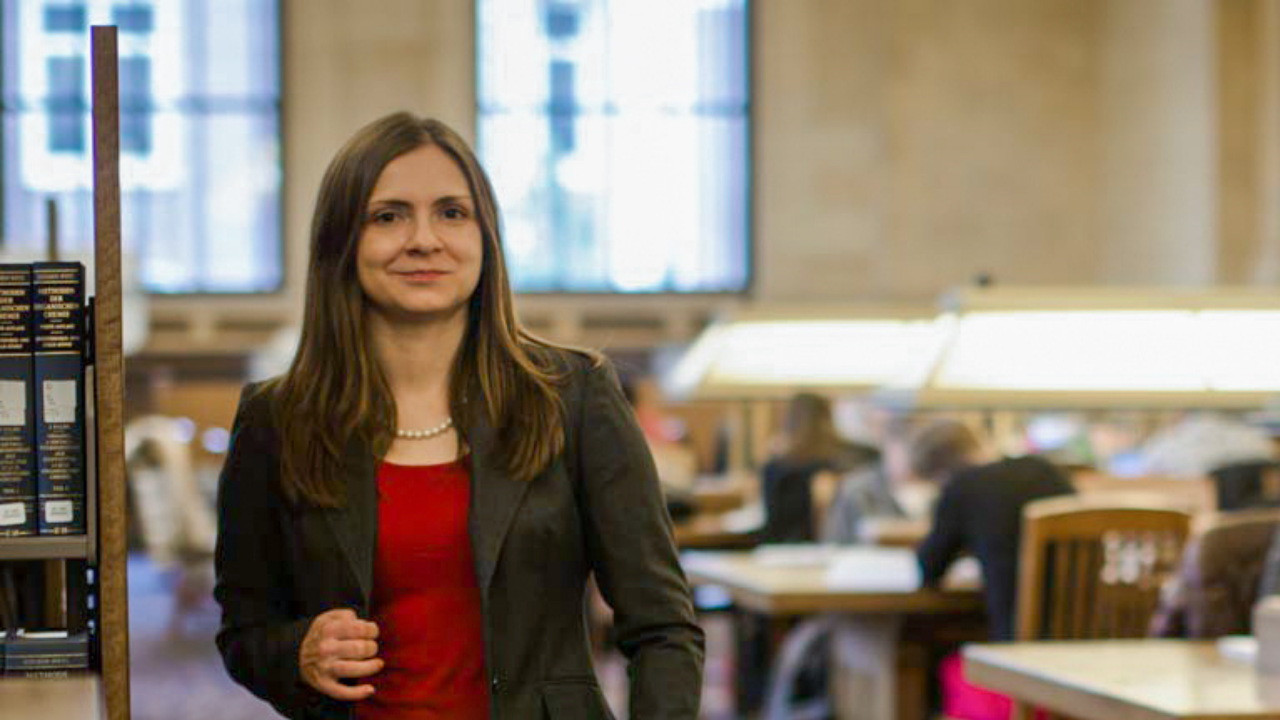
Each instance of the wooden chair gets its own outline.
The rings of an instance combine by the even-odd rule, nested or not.
[[[1280,523],[1280,509],[1253,509],[1218,514],[1204,519],[1202,530],[1194,535],[1185,548],[1177,575],[1165,586],[1151,631],[1156,636],[1207,639],[1236,634],[1248,634],[1251,630],[1253,605],[1257,599],[1268,552]]]
[[[1016,620],[1017,640],[1053,640],[1145,637],[1158,600],[1161,584],[1175,570],[1190,528],[1191,515],[1177,510],[1106,504],[1088,498],[1065,496],[1030,502],[1024,509],[1020,549]],[[1016,707],[1014,718],[1030,718],[1026,707]]]
[[[1128,478],[1108,476],[1094,472],[1078,472],[1071,477],[1079,495],[1099,504],[1111,502],[1126,506],[1137,503],[1162,508],[1166,507],[1185,511],[1193,515],[1208,514],[1218,510],[1217,491],[1213,480],[1208,477],[1172,477],[1150,476]]]

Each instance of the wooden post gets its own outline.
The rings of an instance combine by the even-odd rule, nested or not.
[[[123,450],[123,397],[120,252],[119,113],[117,27],[96,25],[91,29],[95,255],[95,308],[94,317],[97,480],[99,516],[99,633],[107,720],[128,720],[130,711],[126,555],[125,480]]]

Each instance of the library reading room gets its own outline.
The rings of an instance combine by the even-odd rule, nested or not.
[[[0,0],[0,720],[1280,720],[1280,0]]]

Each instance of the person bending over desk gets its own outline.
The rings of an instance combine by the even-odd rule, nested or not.
[[[1013,639],[1016,579],[1022,510],[1032,500],[1075,492],[1068,479],[1050,463],[1035,457],[994,459],[977,434],[962,422],[942,419],[924,427],[913,436],[909,453],[914,474],[942,483],[930,532],[916,550],[924,586],[936,586],[958,554],[967,550],[977,558],[982,569],[985,603],[992,641]]]

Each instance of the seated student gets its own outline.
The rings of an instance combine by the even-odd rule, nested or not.
[[[879,452],[874,448],[845,440],[836,431],[830,402],[827,398],[811,393],[799,393],[790,400],[784,420],[779,450],[767,461],[762,471],[761,496],[765,511],[765,525],[760,538],[762,542],[813,542],[817,537],[812,480],[821,471],[844,473],[878,460]]]
[[[917,549],[923,585],[937,586],[952,561],[964,550],[977,557],[982,570],[986,611],[992,640],[1000,641],[1013,639],[1017,561],[1023,507],[1032,500],[1075,492],[1067,478],[1051,464],[1037,457],[997,458],[973,430],[956,420],[943,420],[927,425],[913,436],[910,452],[912,469],[917,476],[934,480],[942,484],[930,533]],[[973,720],[1008,719],[1012,703],[1006,698],[965,682],[957,653],[944,659],[940,670],[944,713],[951,717]]]
[[[1277,511],[1253,510],[1223,514],[1187,541],[1176,572],[1162,585],[1159,603],[1151,622],[1150,633],[1155,636],[1206,639],[1250,632],[1253,605],[1260,597],[1273,592],[1280,561],[1280,549],[1274,541],[1280,537],[1280,515]]]
[[[843,474],[879,459],[879,452],[875,448],[845,440],[836,431],[830,400],[814,393],[798,393],[789,401],[777,447],[761,472],[761,500],[765,513],[765,522],[757,537],[760,543],[789,543],[812,542],[819,537],[814,516],[823,514],[820,501],[816,501],[813,485],[816,476],[825,473]],[[770,621],[763,616],[742,612],[736,618],[736,705],[740,713],[752,713],[760,707],[769,667],[772,630]],[[809,698],[825,692],[827,678],[820,652],[803,670],[795,691],[796,698]]]
[[[1014,599],[1022,510],[1032,500],[1075,492],[1068,479],[1050,463],[1035,457],[995,459],[974,431],[956,420],[942,420],[928,425],[913,437],[911,452],[912,471],[919,476],[935,480],[942,485],[930,533],[917,549],[924,585],[937,585],[951,563],[963,550],[974,554],[982,568],[986,608],[993,641],[1013,639]]]
[[[908,458],[909,435],[905,423],[893,420],[878,433],[877,442],[881,449],[881,456],[874,462],[869,462],[850,472],[844,473],[834,491],[834,495],[827,508],[820,531],[820,538],[824,543],[855,544],[861,542],[880,542],[873,533],[870,537],[864,534],[864,527],[878,520],[907,520],[927,522],[931,516],[938,492],[938,484],[917,478],[910,472]]]
[[[902,518],[908,516],[890,490],[888,476],[881,467],[869,466],[844,475],[841,478],[825,516],[823,525],[819,530],[819,537],[822,542],[845,544],[854,544],[860,541],[860,528],[866,520],[874,518]]]

